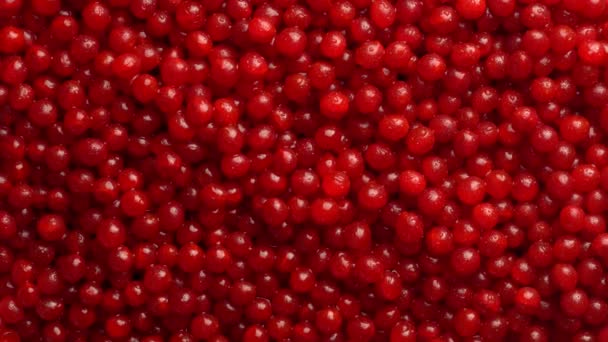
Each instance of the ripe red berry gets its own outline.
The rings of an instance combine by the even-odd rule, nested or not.
[[[38,234],[43,240],[50,241],[55,241],[60,239],[63,237],[67,230],[63,217],[56,215],[45,215],[39,219],[36,226]]]

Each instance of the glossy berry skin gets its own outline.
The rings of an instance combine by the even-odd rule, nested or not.
[[[472,336],[479,330],[480,326],[480,318],[478,313],[470,309],[464,308],[458,311],[454,317],[454,326],[458,335],[462,337],[467,337]]]
[[[61,239],[66,232],[66,228],[64,220],[62,217],[55,215],[46,215],[39,220],[37,224],[37,229],[38,233],[42,239],[49,241],[53,241]]]
[[[582,315],[587,310],[589,303],[586,293],[578,289],[566,292],[561,296],[560,301],[560,306],[565,314],[571,317],[577,317]]]

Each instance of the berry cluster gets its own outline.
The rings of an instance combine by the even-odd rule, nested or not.
[[[544,341],[608,342],[608,141],[608,5],[601,0],[0,0],[0,341],[92,342],[285,341],[389,341],[393,342]]]

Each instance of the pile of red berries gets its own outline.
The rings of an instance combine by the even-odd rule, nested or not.
[[[608,342],[608,236],[605,216],[608,209],[608,9],[607,0],[0,0],[0,341],[182,342],[195,341],[373,341],[410,342],[507,341]]]

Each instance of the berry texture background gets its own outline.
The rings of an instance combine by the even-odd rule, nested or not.
[[[608,43],[608,6],[605,0],[0,0],[0,342],[225,342],[382,342],[608,342]]]

